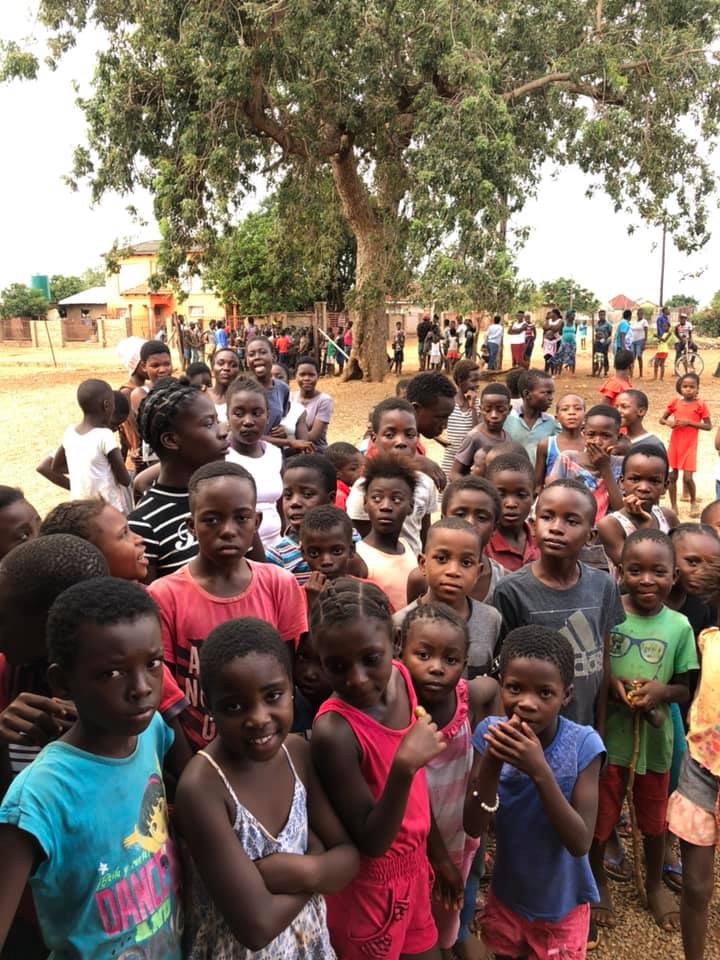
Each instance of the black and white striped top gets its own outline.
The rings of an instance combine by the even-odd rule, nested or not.
[[[156,484],[150,488],[137,507],[128,516],[128,526],[144,540],[146,558],[156,566],[158,576],[165,576],[185,566],[198,552],[198,543],[187,526],[190,514],[188,493],[186,489],[179,489]]]

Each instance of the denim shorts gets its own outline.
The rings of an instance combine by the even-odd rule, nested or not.
[[[636,358],[640,358],[644,351],[646,343],[646,339],[641,339],[643,340],[633,341],[632,351],[635,357]]]

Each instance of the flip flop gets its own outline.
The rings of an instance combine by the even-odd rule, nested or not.
[[[587,953],[596,950],[600,945],[602,939],[600,929],[595,921],[591,919],[590,921],[587,938],[586,947]]]
[[[682,892],[683,880],[683,871],[682,862],[680,861],[676,864],[663,864],[663,880],[670,889],[677,893]]]
[[[608,877],[618,882],[628,882],[632,880],[633,876],[632,871],[626,861],[624,852],[621,852],[618,858],[605,857],[603,863],[604,870]]]

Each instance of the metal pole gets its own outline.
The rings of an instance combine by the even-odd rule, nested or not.
[[[667,230],[666,223],[663,222],[662,246],[661,251],[661,264],[660,287],[660,301],[659,305],[661,309],[664,304],[664,287],[665,269],[666,247],[666,234]]]
[[[319,331],[327,340],[335,343],[336,350],[342,354],[348,362],[350,359],[349,355],[330,337],[322,327],[318,327]]]
[[[47,318],[45,318],[44,322],[47,336],[51,352],[54,367],[57,367],[56,357],[55,356],[54,349],[49,330]]]

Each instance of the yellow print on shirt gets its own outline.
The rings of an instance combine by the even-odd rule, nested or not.
[[[157,853],[168,840],[168,820],[167,805],[163,782],[159,775],[155,774],[150,777],[144,792],[139,815],[139,821],[130,835],[123,839],[123,846],[126,850],[133,846],[138,846],[143,850],[151,854]]]

